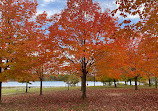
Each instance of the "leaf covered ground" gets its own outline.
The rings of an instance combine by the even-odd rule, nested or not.
[[[55,91],[44,92],[44,95],[40,96],[39,95],[38,93],[22,94],[14,95],[3,96],[3,104],[0,105],[0,111],[158,111],[158,90],[156,89],[151,88],[151,89],[147,88],[143,88],[136,91],[134,89],[130,88],[98,88],[92,89],[94,88],[89,88],[87,91],[87,98],[84,100],[80,99],[81,93],[82,92],[78,89],[73,90]]]

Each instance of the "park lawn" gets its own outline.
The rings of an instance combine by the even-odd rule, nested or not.
[[[139,87],[139,90],[135,91],[133,87],[133,86],[115,88],[111,87],[103,87],[99,86],[101,87],[88,87],[87,90],[87,97],[84,101],[80,98],[82,93],[81,92],[79,87],[75,88],[70,88],[70,90],[69,90],[62,88],[56,88],[44,91],[44,95],[40,96],[38,92],[24,94],[8,95],[3,96],[2,99],[3,104],[0,105],[0,111],[52,111],[111,111],[157,111],[158,109],[158,89],[152,88],[144,88],[144,86]]]
[[[20,94],[25,93],[25,89],[26,91],[25,87],[13,87],[11,88],[2,88],[2,95],[7,95]],[[52,91],[57,91],[68,90],[68,88],[66,87],[49,87],[45,88],[44,86],[43,91],[43,92]],[[92,89],[107,88],[107,89],[112,88],[114,88],[114,86],[110,86],[106,85],[107,86],[89,86],[86,88],[90,89],[88,88]],[[36,87],[35,88],[31,88],[29,89],[28,87],[28,93],[38,93],[40,90],[41,89]],[[131,85],[117,85],[117,88],[133,88],[134,90],[134,86],[133,85],[129,86]],[[139,85],[138,88],[154,88],[154,86],[150,87],[142,85]],[[69,87],[70,90],[76,89],[80,89],[80,87]]]
[[[25,89],[26,91],[25,87],[14,87],[10,88],[2,88],[2,95],[12,95],[25,93]],[[67,90],[69,89],[67,87],[51,87],[45,88],[44,86],[43,91],[43,92],[52,91],[58,91]],[[36,93],[40,91],[40,88],[34,87],[36,88],[28,88],[28,93]],[[71,87],[69,88],[71,90],[75,89],[79,89],[81,87]]]

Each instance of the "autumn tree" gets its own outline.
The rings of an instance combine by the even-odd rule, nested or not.
[[[136,23],[134,25],[133,23],[131,28],[133,28],[135,30],[139,31],[143,34],[143,38],[145,42],[144,43],[142,47],[144,47],[143,51],[146,56],[146,63],[152,60],[155,63],[156,60],[150,58],[152,57],[149,57],[148,59],[147,55],[153,55],[157,56],[157,54],[155,53],[157,49],[158,31],[157,30],[158,19],[157,15],[158,11],[158,4],[157,0],[133,0],[129,1],[121,0],[116,0],[116,5],[117,3],[119,7],[115,10],[112,12],[115,13],[118,11],[122,12],[119,14],[126,18],[129,15],[135,16],[139,16],[139,21]],[[150,73],[149,69],[147,72]],[[154,69],[151,67],[150,67],[150,68]],[[154,48],[154,52],[153,50]],[[151,64],[150,66],[152,66]],[[148,65],[149,67],[149,64]]]
[[[151,37],[147,37],[143,39],[140,47],[142,48],[142,52],[144,55],[145,61],[144,70],[146,74],[146,75],[148,78],[150,80],[149,78],[152,77],[153,77],[157,78],[158,76],[157,70],[158,68],[158,61],[157,63],[158,59],[158,55],[157,50],[158,52],[158,48],[157,45],[158,47],[158,42],[155,41],[157,41],[157,37],[153,35],[152,37]],[[157,84],[156,78],[155,81],[156,82],[155,85],[157,87],[156,83]],[[144,36],[146,36],[146,35],[145,33]],[[148,36],[148,33],[147,35]]]
[[[106,77],[109,78],[109,83],[111,79],[114,83],[114,86],[117,87],[116,82],[116,80],[122,79],[121,78],[123,74],[122,73],[122,69],[125,64],[125,51],[124,53],[125,48],[124,46],[126,42],[125,42],[123,38],[114,38],[116,39],[111,39],[111,43],[109,43],[108,48],[109,49],[111,50],[107,50],[106,53],[98,63],[96,63],[97,75],[100,76]],[[119,32],[115,33],[117,35],[118,33]]]
[[[80,72],[82,79],[82,88],[83,86],[82,95],[82,99],[86,98],[86,78],[88,73],[92,70],[93,66],[93,65],[102,57],[98,55],[105,53],[106,49],[106,46],[109,39],[115,32],[117,28],[116,27],[116,20],[112,17],[111,17],[109,12],[108,11],[102,12],[100,7],[98,3],[96,3],[91,0],[68,0],[67,3],[67,7],[58,15],[54,15],[52,18],[52,23],[53,23],[49,30],[50,32],[49,39],[48,37],[47,43],[49,46],[54,45],[52,44],[57,43],[58,48],[62,55],[61,60],[68,66],[73,66],[77,72]]]
[[[30,22],[31,19],[34,15],[36,11],[37,2],[33,0],[19,0],[21,1],[13,0],[1,0],[0,3],[0,16],[1,14],[0,21],[0,28],[1,26],[0,33],[0,52],[1,52],[0,56],[0,60],[5,60],[6,62],[6,64],[5,64],[1,62],[0,67],[5,69],[3,70],[5,71],[1,72],[0,79],[0,87],[2,83],[2,81],[9,79],[7,78],[11,78],[12,74],[8,75],[10,74],[6,73],[8,65],[12,70],[11,66],[14,65],[11,63],[15,63],[14,56],[15,53],[16,55],[16,51],[15,49],[20,46],[19,42],[20,42],[23,40],[27,39],[32,36],[27,36],[28,31],[29,32],[26,27]],[[1,91],[1,86],[0,89]],[[0,99],[1,101],[1,97]]]
[[[140,46],[142,40],[142,36],[141,34],[137,32],[132,32],[136,34],[133,35],[133,38],[132,35],[129,39],[128,36],[130,36],[125,34],[125,36],[127,36],[126,40],[125,38],[126,44],[123,46],[127,49],[123,50],[125,51],[124,56],[124,58],[125,64],[123,65],[129,69],[127,69],[128,71],[127,77],[129,77],[129,76],[134,78],[135,80],[135,90],[139,89],[137,87],[137,81],[139,76],[144,76],[144,67],[143,67],[145,64],[144,56],[142,50],[142,48]]]

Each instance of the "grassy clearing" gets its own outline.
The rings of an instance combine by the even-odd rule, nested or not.
[[[2,95],[7,95],[18,94],[25,93],[26,90],[25,87],[14,87],[10,88],[2,88]],[[68,90],[68,88],[66,87],[51,87],[45,88],[44,86],[43,91],[43,92],[54,91],[59,91]],[[40,91],[40,88],[28,88],[28,93],[36,93]],[[69,90],[80,89],[80,87],[70,87]]]
[[[18,94],[25,93],[25,89],[26,91],[25,87],[12,87],[10,88],[2,88],[2,95],[10,95],[14,94],[12,95]],[[68,88],[66,87],[49,87],[45,88],[44,86],[43,91],[44,93],[50,91],[61,91],[68,90]],[[106,85],[107,86],[88,86],[87,89],[110,89],[108,88],[112,89],[115,89],[114,86],[110,86]],[[38,93],[40,90],[40,88],[28,88],[28,93]],[[133,88],[134,90],[134,86],[133,85],[129,86],[131,85],[117,85],[117,88]],[[139,85],[141,86],[138,86],[138,88],[154,88],[154,86],[150,87],[146,86]],[[80,87],[70,87],[69,90],[72,90],[76,89],[80,90]]]

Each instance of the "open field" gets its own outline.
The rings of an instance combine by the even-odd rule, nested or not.
[[[40,96],[39,97],[39,93],[37,93],[37,91],[26,94],[6,95],[4,95],[2,99],[3,103],[0,107],[0,111],[52,111],[70,111],[68,110],[77,111],[82,111],[80,110],[87,111],[117,111],[157,111],[158,109],[158,89],[150,88],[141,88],[145,86],[142,86],[140,89],[136,91],[131,87],[130,86],[126,88],[122,86],[122,88],[102,87],[88,87],[87,90],[87,98],[84,100],[80,99],[81,93],[80,88],[78,87],[74,88],[70,88],[69,92],[66,88],[57,88],[44,89],[44,95]]]
[[[25,89],[26,91],[25,87],[21,87],[21,86],[19,87],[3,87],[2,90],[2,95],[7,95],[18,94],[25,93]],[[46,91],[57,91],[68,90],[68,87],[43,87],[43,91],[45,92]],[[96,87],[92,86],[88,86],[87,88],[95,89],[102,88],[114,88],[114,86],[110,85],[112,86],[106,85],[104,86],[94,86]],[[28,93],[36,93],[37,91],[37,94],[40,90],[39,87],[30,87],[32,88],[28,88]],[[117,88],[133,88],[134,90],[134,85],[129,86],[131,85],[117,85]],[[154,88],[154,86],[148,87],[149,86],[139,85],[138,88]],[[70,87],[69,86],[70,90],[75,89],[80,89],[80,85],[79,87]]]
[[[14,87],[12,88],[3,88],[2,91],[2,95],[14,95],[12,94],[16,95],[14,94],[20,94],[25,93],[25,89],[26,91],[25,87]],[[46,91],[53,91],[51,90],[55,91],[59,91],[66,90],[69,88],[65,87],[50,87],[46,88],[43,88],[44,93]],[[39,86],[38,89],[36,86],[35,88],[31,88],[29,89],[28,87],[28,93],[38,93],[40,90]],[[69,89],[79,89],[79,87],[72,87]]]

